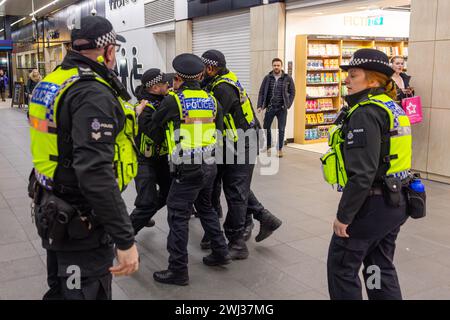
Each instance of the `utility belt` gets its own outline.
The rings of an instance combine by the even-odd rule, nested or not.
[[[33,200],[31,211],[32,220],[36,225],[37,231],[39,235],[44,241],[48,241],[50,245],[55,244],[60,244],[72,240],[83,240],[88,238],[95,229],[96,225],[92,215],[84,213],[80,210],[55,195],[54,192],[48,190],[43,187],[36,181],[30,181],[29,193]]]
[[[416,191],[412,186],[413,181],[419,178],[419,175],[410,176],[404,179],[395,176],[385,177],[381,185],[378,185],[371,188],[369,192],[369,196],[382,195],[389,206],[396,207],[400,207],[402,195],[405,197],[406,201],[408,215],[412,218],[417,219],[425,217],[426,213],[426,191],[420,192]]]
[[[216,145],[215,144],[187,150],[182,150],[178,153],[176,161],[173,157],[169,157],[169,165],[170,173],[172,177],[178,177],[182,174],[184,165],[189,165],[214,164],[216,161],[215,157],[216,153]]]

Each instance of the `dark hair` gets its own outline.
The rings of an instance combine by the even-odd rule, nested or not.
[[[274,58],[272,61],[272,66],[274,62],[280,62],[281,64],[282,65],[283,65],[283,61],[279,58]]]

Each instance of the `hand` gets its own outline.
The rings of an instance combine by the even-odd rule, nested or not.
[[[137,115],[139,116],[141,114],[145,107],[148,102],[147,100],[142,100],[138,106],[136,106],[135,110]]]
[[[411,88],[407,88],[403,90],[404,93],[408,95],[412,95],[413,93],[413,89]]]
[[[121,250],[117,249],[116,251],[118,263],[118,265],[114,266],[109,269],[111,273],[115,276],[130,275],[138,270],[139,266],[139,255],[137,249],[136,244],[133,244],[133,246],[126,250]]]
[[[347,238],[349,238],[349,234],[348,236],[346,229],[347,231],[348,224],[344,224],[342,223],[336,218],[333,224],[333,229],[335,233],[338,237]]]

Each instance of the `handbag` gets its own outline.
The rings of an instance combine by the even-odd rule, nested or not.
[[[414,124],[422,122],[423,118],[421,99],[421,97],[419,96],[411,96],[413,97],[408,97],[403,99],[401,103],[402,103],[402,107],[406,114],[409,118],[411,124]]]

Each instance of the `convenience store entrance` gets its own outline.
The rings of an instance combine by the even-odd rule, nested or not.
[[[335,5],[315,6],[311,8],[296,8],[287,4],[286,23],[286,65],[293,64],[292,72],[297,92],[294,105],[289,112],[286,131],[286,136],[290,141],[294,140],[294,146],[311,151],[327,149],[326,140],[328,129],[333,122],[343,103],[346,92],[346,88],[343,82],[347,74],[340,71],[339,65],[348,63],[353,53],[360,48],[375,48],[384,52],[389,56],[404,56],[407,63],[410,12],[409,11],[409,0],[387,1],[359,1],[362,5],[340,3]],[[312,146],[319,143],[323,145]]]

